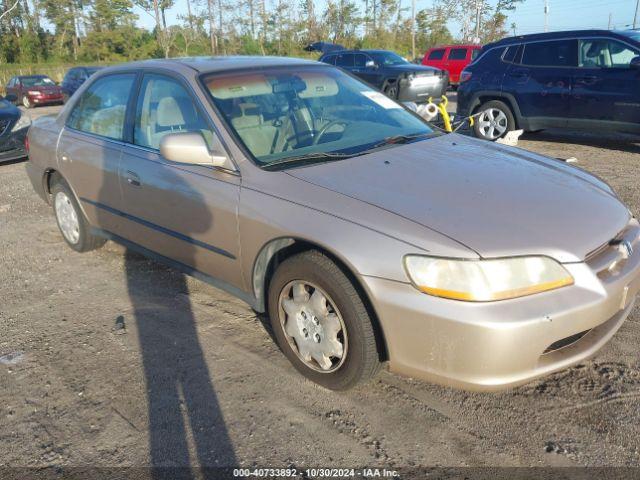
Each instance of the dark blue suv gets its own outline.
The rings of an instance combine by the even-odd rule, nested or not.
[[[61,85],[64,101],[65,103],[85,81],[94,73],[103,67],[89,67],[81,66],[79,67],[75,67],[70,69],[65,76]]]
[[[514,129],[533,131],[549,128],[600,130],[640,133],[640,31],[613,31],[587,30],[538,34],[507,38],[485,46],[476,60],[462,71],[458,95],[458,117],[481,112],[474,125],[474,133],[481,138],[494,140]]]

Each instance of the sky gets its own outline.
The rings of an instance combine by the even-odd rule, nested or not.
[[[621,29],[630,28],[632,24],[637,0],[547,0],[549,5],[548,25],[550,31],[561,30],[600,28],[606,29],[609,25],[609,18],[611,15],[611,27]],[[510,14],[507,26],[516,23],[516,34],[524,34],[540,32],[544,31],[544,0],[525,0]],[[167,19],[169,23],[177,23],[177,14],[186,14],[186,0],[176,0],[176,5],[168,14]],[[136,9],[139,16],[139,24],[148,28],[153,28],[154,22],[152,17],[140,9]],[[416,10],[432,7],[433,0],[416,0]],[[327,0],[316,0],[316,11],[322,11]],[[449,27],[455,37],[460,27],[451,21]],[[402,0],[403,6],[410,7],[412,0]],[[640,13],[637,24],[640,28]],[[496,0],[486,0],[492,3]]]

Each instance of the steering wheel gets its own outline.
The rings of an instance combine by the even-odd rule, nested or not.
[[[330,122],[320,129],[314,139],[311,145],[317,145],[321,139],[330,128],[336,125],[342,125],[346,127],[350,122],[348,121],[338,119]]]

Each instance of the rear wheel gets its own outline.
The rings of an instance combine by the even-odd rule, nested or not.
[[[476,111],[481,113],[475,118],[473,128],[476,137],[492,141],[501,138],[509,132],[515,129],[515,120],[510,108],[504,102],[497,100],[494,100],[483,103]]]
[[[384,90],[384,93],[389,97],[393,99],[397,99],[398,97],[398,89],[397,84],[394,83],[387,85]]]
[[[345,390],[371,378],[377,373],[380,364],[372,322],[361,298],[351,282],[339,267],[325,255],[317,251],[308,251],[289,258],[278,267],[269,285],[269,313],[274,334],[281,349],[297,370],[309,379],[327,388],[335,390]]]
[[[68,186],[63,180],[59,180],[52,188],[53,208],[57,223],[64,239],[71,248],[78,252],[84,252],[96,249],[105,244],[106,240],[91,233],[90,226],[79,206],[73,194]]]

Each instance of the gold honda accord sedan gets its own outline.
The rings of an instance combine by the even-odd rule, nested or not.
[[[279,346],[294,366],[309,379],[331,389],[347,389],[374,376],[383,362],[401,374],[467,389],[492,390],[518,385],[586,359],[612,338],[633,307],[640,285],[640,225],[605,182],[575,167],[547,157],[454,134],[443,134],[401,105],[334,66],[296,59],[260,57],[222,57],[147,61],[106,68],[97,73],[76,92],[58,116],[38,119],[30,129],[28,173],[35,190],[51,204],[64,240],[77,252],[90,251],[111,239],[234,294],[260,312],[268,312]]]

